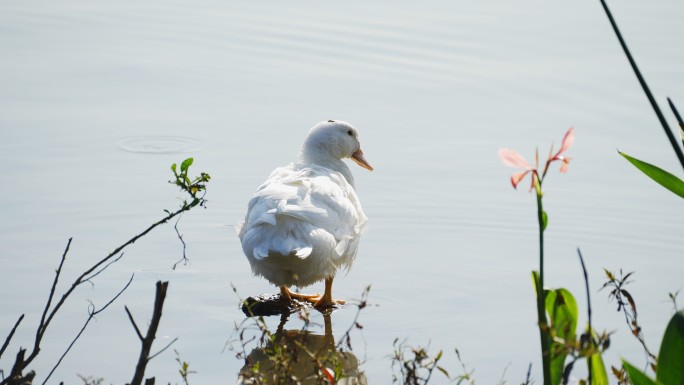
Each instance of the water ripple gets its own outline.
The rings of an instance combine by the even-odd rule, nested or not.
[[[201,142],[193,138],[174,136],[136,136],[121,139],[116,143],[117,147],[125,151],[136,153],[161,154],[186,153],[196,151],[201,148]]]

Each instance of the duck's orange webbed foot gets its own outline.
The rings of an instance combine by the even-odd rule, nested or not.
[[[323,295],[319,300],[314,303],[313,304],[314,308],[321,309],[333,307],[336,305],[342,305],[346,304],[346,300],[339,299],[325,298]]]
[[[291,291],[285,286],[280,287],[281,294],[281,299],[285,301],[290,301],[294,299],[311,303],[315,303],[322,297],[321,294],[306,294],[296,293]]]
[[[325,291],[323,295],[312,305],[318,309],[334,307],[336,305],[341,305],[347,302],[344,300],[338,299],[336,300],[332,298],[331,287],[332,289],[333,276],[325,279]]]

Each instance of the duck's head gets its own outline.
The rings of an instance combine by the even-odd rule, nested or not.
[[[353,126],[346,122],[338,120],[329,120],[317,124],[311,128],[302,148],[302,156],[305,160],[325,165],[329,162],[346,158],[350,158],[360,166],[371,171],[374,169],[365,159],[359,143],[357,130]]]

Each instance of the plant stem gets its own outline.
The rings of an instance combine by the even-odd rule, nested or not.
[[[670,107],[678,122],[679,127],[680,131],[680,138],[682,142],[683,147],[684,145],[684,121],[680,115],[677,109],[671,99],[668,96],[667,100]]]
[[[594,342],[593,334],[592,319],[592,312],[590,296],[590,292],[588,274],[584,260],[581,252],[579,248],[577,250],[581,264],[585,285],[587,301],[587,308],[588,320],[587,333],[591,338],[592,348],[596,346]],[[587,383],[592,384],[593,369],[593,365],[589,364],[587,366],[588,374]]]
[[[600,0],[602,5],[611,25],[628,60],[640,84],[660,122],[670,143],[676,154],[682,167],[684,167],[684,154],[679,146],[675,137],[657,103],[628,48],[626,43],[605,1],[606,0]]]
[[[538,323],[540,334],[540,342],[542,354],[544,385],[551,385],[551,376],[550,365],[551,361],[550,352],[550,343],[548,331],[548,327],[545,310],[544,275],[544,233],[545,227],[544,214],[542,200],[541,186],[538,187],[536,196],[537,196],[538,219],[539,229],[539,281],[537,287],[537,303]]]

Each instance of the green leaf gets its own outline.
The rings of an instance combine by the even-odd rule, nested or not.
[[[175,175],[176,173],[176,169],[177,171],[176,167],[177,167],[176,163],[174,163],[171,165],[171,169],[174,173]]]
[[[590,365],[592,369],[592,380],[590,385],[609,385],[609,378],[602,358],[601,353],[596,353],[587,358],[588,365]],[[635,382],[634,385],[638,385]]]
[[[192,158],[188,158],[182,162],[181,167],[181,172],[187,172],[188,168],[193,164],[194,159]]]
[[[533,282],[535,291],[535,293],[536,295],[539,291],[540,276],[538,271],[532,271]]]
[[[656,373],[656,379],[664,385],[680,385],[684,384],[684,308],[673,315],[665,331],[661,345],[658,358],[658,365]]]
[[[542,211],[542,231],[543,231],[547,228],[548,224],[548,216],[546,211]]]
[[[684,198],[684,181],[672,174],[658,167],[640,160],[618,151],[621,156],[622,156],[649,177],[669,190],[683,198]]]
[[[645,373],[628,363],[627,361],[623,360],[622,363],[633,384],[634,385],[662,385],[661,383],[648,377]]]
[[[554,336],[569,343],[573,343],[575,339],[578,314],[578,308],[573,295],[566,289],[561,288],[549,290],[546,295],[545,302],[546,310],[549,316],[551,330]],[[561,383],[567,355],[567,350],[562,342],[553,339],[551,347],[551,384],[556,385]]]

